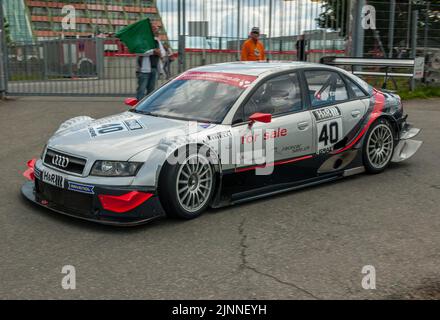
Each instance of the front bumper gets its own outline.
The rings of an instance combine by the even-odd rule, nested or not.
[[[36,177],[34,181],[28,181],[23,185],[21,190],[24,197],[36,204],[62,214],[81,219],[96,222],[102,224],[124,226],[133,226],[146,223],[154,219],[164,216],[165,214],[158,197],[154,190],[149,190],[140,188],[128,187],[93,186],[93,194],[79,192],[57,187],[43,182]],[[114,212],[104,209],[98,197],[101,194],[118,196],[134,190],[153,193],[153,196],[143,203],[129,211],[121,213]]]

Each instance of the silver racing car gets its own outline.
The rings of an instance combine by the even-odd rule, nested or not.
[[[140,224],[165,215],[189,219],[199,216],[208,206],[220,207],[321,183],[364,172],[380,173],[392,162],[402,161],[412,156],[423,142],[411,139],[421,131],[407,123],[400,98],[395,94],[377,90],[355,76],[341,69],[318,64],[286,62],[235,62],[200,67],[186,71],[140,101],[131,98],[125,99],[130,109],[123,113],[95,120],[87,116],[76,117],[63,123],[46,144],[40,158],[30,160],[24,175],[29,179],[21,189],[24,196],[35,203],[60,213],[105,224],[126,225]]]

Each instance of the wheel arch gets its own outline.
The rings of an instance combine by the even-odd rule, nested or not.
[[[389,121],[393,130],[395,140],[398,139],[399,133],[399,128],[397,120],[390,114],[386,113],[382,113],[371,123],[365,133],[357,143],[356,143],[354,148],[357,149],[362,147],[364,143],[368,131],[371,126],[379,120],[381,119],[385,119]]]
[[[375,121],[375,122],[379,120],[380,119],[385,119],[389,121],[393,130],[395,141],[399,135],[399,126],[397,121],[393,115],[386,113],[382,113]]]
[[[169,164],[169,160],[173,154],[174,155],[181,150],[185,148],[185,149],[192,145],[194,145],[197,150],[202,147],[206,147],[210,152],[210,156],[207,157],[212,166],[214,170],[215,176],[214,195],[211,202],[215,202],[219,193],[221,189],[222,175],[223,175],[222,168],[219,155],[212,147],[204,143],[198,142],[191,143],[187,142],[177,146],[173,148],[173,151],[169,152],[161,166],[158,168],[156,181],[157,181],[156,187],[159,194],[160,194],[160,182],[165,170],[164,171],[165,166]]]
[[[388,166],[391,161],[393,155],[395,144],[398,139],[396,136],[397,123],[393,117],[387,114],[383,114],[378,117],[372,122],[363,138],[362,147],[362,159],[366,172],[374,174],[379,173],[385,170]],[[391,148],[388,148],[387,152],[383,146],[373,146],[377,152],[373,159],[369,158],[371,154],[369,142],[369,138],[374,130],[380,126],[387,127],[391,134]],[[384,139],[390,139],[389,135]],[[375,163],[377,159],[380,163]],[[375,144],[377,142],[372,142]],[[380,147],[380,151],[377,151],[379,149]]]

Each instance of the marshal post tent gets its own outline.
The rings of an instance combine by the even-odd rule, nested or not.
[[[135,23],[129,25],[123,28],[114,35],[121,40],[128,48],[130,53],[144,53],[147,51],[158,47],[151,27],[150,21],[148,18],[139,21]]]

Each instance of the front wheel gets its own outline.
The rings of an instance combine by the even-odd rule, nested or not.
[[[208,159],[203,154],[195,153],[186,157],[182,162],[172,165],[167,162],[161,175],[160,184],[160,193],[161,201],[168,215],[186,219],[191,219],[200,215],[208,206],[213,195],[215,183],[215,174],[212,166]]]
[[[366,171],[370,173],[381,173],[389,165],[394,151],[394,137],[393,130],[389,122],[385,119],[381,118],[374,123],[369,129],[366,136],[363,147],[363,160]]]

